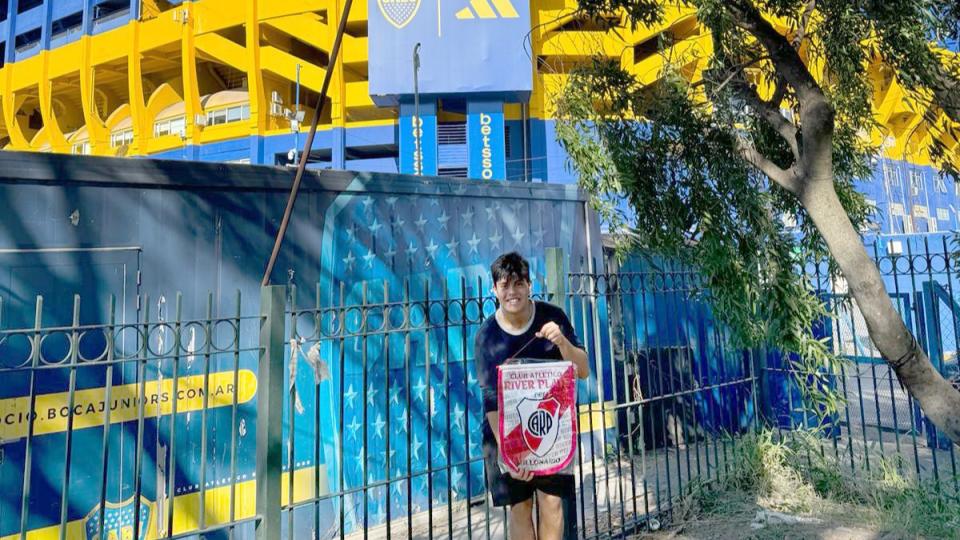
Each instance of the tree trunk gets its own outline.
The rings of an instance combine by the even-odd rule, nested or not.
[[[960,393],[937,371],[905,325],[901,316],[896,310],[887,292],[876,263],[867,253],[862,241],[841,204],[831,182],[811,180],[799,195],[800,200],[826,242],[830,252],[836,261],[867,324],[869,336],[885,360],[894,370],[899,380],[933,423],[956,444],[960,444]]]

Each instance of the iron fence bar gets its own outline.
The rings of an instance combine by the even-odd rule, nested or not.
[[[234,342],[236,347],[233,353],[233,391],[231,407],[231,439],[230,462],[230,476],[231,480],[229,510],[230,522],[235,525],[229,528],[229,539],[233,540],[235,532],[235,526],[237,522],[236,511],[237,448],[238,444],[237,437],[239,429],[237,421],[238,411],[240,348],[241,300],[241,291],[237,288],[236,295],[236,314],[234,326]],[[209,335],[209,339],[213,340],[213,335]]]
[[[647,283],[644,275],[641,279],[641,309],[643,324],[644,341],[650,350],[651,335],[649,328],[649,317],[645,314],[649,313]],[[659,466],[655,461],[653,465],[655,473],[654,483],[656,504],[658,513],[663,510],[661,495],[661,483]],[[644,359],[647,383],[650,388],[648,393],[656,393],[653,389],[653,381],[651,371],[651,359],[648,354]],[[657,432],[654,411],[651,411],[651,447],[655,451]],[[644,432],[642,466],[645,478],[647,473],[646,446],[646,434]],[[659,361],[661,355],[658,338],[653,348],[655,358]],[[655,310],[657,305],[651,291],[650,302]],[[662,409],[661,412],[661,427],[662,425]]]
[[[406,413],[406,436],[407,449],[406,456],[407,518],[407,528],[408,538],[413,538],[413,525],[412,521],[413,509],[413,504],[412,500],[413,492],[412,460],[413,404],[412,390],[411,347],[410,330],[404,330],[404,351],[405,381],[407,408]],[[403,309],[405,326],[411,321],[410,296],[410,286],[409,279],[405,279],[403,287]]]
[[[894,441],[898,455],[901,455],[901,443],[900,441],[901,435],[899,427],[899,422],[896,397],[892,377],[888,377],[888,388],[890,396],[890,401],[894,425]],[[873,245],[874,258],[877,263],[879,268],[881,258],[878,251],[878,246],[875,241]],[[902,469],[899,460],[897,464],[898,470]],[[887,372],[891,373],[888,365]],[[895,290],[897,286],[895,278]],[[894,296],[898,299],[900,297]]]
[[[203,529],[207,527],[206,516],[207,472],[208,418],[210,386],[211,341],[212,329],[211,321],[213,316],[213,293],[209,292],[207,298],[205,332],[207,339],[204,348],[203,392],[201,418],[201,456],[199,514],[199,528]],[[177,346],[179,352],[180,336],[180,329],[178,325],[177,330]],[[178,293],[177,301],[179,309],[180,299],[180,294]],[[179,322],[180,314],[178,308],[177,318]],[[174,417],[171,422],[176,422]]]
[[[679,402],[681,413],[678,417],[679,421],[678,432],[683,441],[687,478],[687,484],[689,487],[692,477],[692,467],[690,454],[689,429],[684,409],[689,408],[693,424],[696,425],[696,416],[695,405],[692,399]],[[686,293],[685,273],[681,271],[676,271],[673,277],[676,289],[672,297],[674,313],[680,313],[685,325],[689,318],[688,303],[680,300]],[[680,359],[676,381],[683,392],[685,387],[684,373],[688,368],[692,370],[694,361],[689,344],[689,337],[687,337],[688,346],[679,349]],[[678,342],[684,337],[680,332],[680,325],[675,325]],[[696,395],[697,391],[690,389],[690,396]],[[698,468],[699,466],[699,454],[697,454]],[[681,481],[682,488],[682,475],[678,475]],[[689,366],[683,365],[689,361]],[[675,379],[671,375],[671,380]],[[689,405],[684,404],[689,401]]]
[[[346,332],[344,331],[346,322],[345,312],[343,308],[345,299],[345,284],[341,281],[339,285],[339,297],[337,317],[341,335],[338,340],[338,356],[339,392],[338,397],[339,411],[338,442],[339,448],[337,468],[338,469],[340,502],[339,534],[342,539],[345,534],[345,514],[347,502],[344,494],[345,488],[345,454],[344,450],[345,442],[344,428],[345,424],[345,408],[344,399],[346,374],[345,365]]]
[[[599,520],[599,508],[597,499],[596,480],[596,450],[595,437],[596,437],[593,420],[594,398],[588,390],[587,402],[588,412],[589,437],[591,453],[590,464],[592,474],[594,495],[593,500],[593,523],[594,531],[600,531]],[[585,335],[584,338],[584,343],[589,359],[591,355],[592,348],[589,344],[590,340],[586,334],[590,329],[587,317],[587,295],[590,291],[585,291],[581,288],[580,303],[581,326]],[[599,367],[597,353],[593,351],[593,361],[594,375],[598,376]],[[584,513],[584,530],[586,530],[586,516]],[[581,259],[581,271],[584,263]],[[602,396],[602,387],[599,394]],[[588,288],[590,282],[588,277]],[[581,463],[581,472],[583,467]],[[582,281],[580,286],[583,287]]]
[[[174,529],[174,502],[176,491],[177,454],[176,449],[176,428],[178,408],[178,397],[180,350],[179,343],[175,350],[175,354],[172,359],[172,398],[168,445],[169,453],[168,487],[167,492],[169,496],[165,503],[166,513],[165,536],[168,538],[172,537]],[[182,302],[182,295],[178,292],[175,305],[176,317],[175,327],[179,336]],[[158,364],[158,380],[161,372],[162,360]],[[158,432],[161,425],[158,420]]]
[[[450,364],[449,299],[448,283],[444,279],[442,290],[443,297],[444,337],[444,372],[443,385],[446,405],[445,426],[446,450],[446,468],[447,502],[448,540],[452,540],[454,527],[453,516],[453,487],[451,463],[452,455],[452,438],[450,414],[451,414],[450,405],[452,398],[450,390]]]
[[[112,407],[110,407],[113,382],[113,364],[109,363],[105,368],[104,412],[101,457],[101,483],[99,497],[99,504],[97,512],[97,539],[103,540],[105,529],[104,525],[105,521],[106,497],[108,482],[108,470],[111,426],[111,413]],[[113,360],[116,346],[115,321],[116,298],[111,294],[109,298],[108,317],[109,321],[106,348],[106,360]]]
[[[623,295],[620,290],[618,281],[616,290],[611,287],[611,295],[614,300],[608,300],[608,305],[616,307],[619,324],[618,328],[619,334],[618,338],[621,352],[623,396],[626,401],[631,400],[629,379],[630,363],[627,358],[632,358],[628,351],[625,332],[626,324],[625,320]],[[633,427],[632,417],[634,408],[627,408],[625,413],[627,433],[626,442],[630,473],[630,503],[632,507],[631,515],[635,517],[637,513],[636,477],[634,460]],[[622,479],[621,481],[621,528],[627,523],[626,516],[626,507],[625,492],[622,488]],[[623,448],[623,437],[618,432],[618,448]],[[610,340],[613,344],[613,333],[611,321],[608,320],[608,327],[612,336]],[[619,418],[617,424],[619,430]],[[636,532],[635,527],[631,531]]]
[[[134,504],[134,538],[140,538],[141,524],[139,508],[142,491],[143,441],[145,417],[144,402],[146,380],[146,366],[150,352],[149,340],[150,336],[150,314],[149,297],[146,297],[143,324],[144,354],[136,360],[137,373],[136,378],[138,390],[137,411],[137,421],[134,474],[135,487]],[[160,316],[160,310],[158,306],[158,321]],[[154,328],[161,328],[155,322]]]
[[[387,394],[385,398],[386,431],[385,436],[385,478],[387,482],[385,490],[386,506],[386,540],[392,540],[392,500],[391,496],[392,478],[391,468],[392,464],[392,416],[390,408],[391,376],[391,355],[392,345],[389,333],[383,336],[384,367],[384,387]],[[383,287],[383,302],[388,303],[390,298],[389,285],[389,280],[384,280]],[[384,309],[383,316],[383,324],[385,328],[388,323],[389,313]]]
[[[604,486],[606,494],[607,508],[607,523],[608,531],[613,531],[613,504],[610,483],[610,468],[607,453],[606,399],[606,379],[603,374],[603,351],[598,301],[600,294],[598,283],[598,276],[597,272],[591,272],[592,289],[588,298],[590,309],[595,351],[595,363],[597,367],[601,420],[601,447],[604,472]],[[615,368],[612,363],[612,354],[610,360],[611,376],[615,378]],[[592,259],[588,259],[588,268],[592,269]],[[611,389],[615,391],[615,383],[611,381]]]
[[[314,388],[314,454],[313,458],[314,472],[313,492],[315,497],[319,495],[321,478],[320,472],[322,436],[321,421],[321,375],[315,371]],[[319,311],[321,304],[321,288],[318,281],[315,291],[315,305],[318,311],[314,313],[314,325],[318,332],[318,337],[322,323]],[[313,534],[314,540],[319,540],[320,534],[320,511],[319,500],[314,506],[314,513]],[[299,317],[295,317],[293,321],[299,321]],[[316,370],[320,370],[320,366],[315,366]],[[316,345],[319,351],[319,340]]]
[[[473,459],[470,437],[471,431],[471,406],[469,376],[468,354],[467,295],[466,278],[463,274],[460,279],[461,299],[461,354],[464,390],[464,411],[463,415],[464,427],[465,455],[469,462]],[[471,462],[465,467],[466,491],[465,501],[467,513],[467,538],[473,538],[473,533],[471,500],[473,496],[472,483],[472,473]]]
[[[957,319],[958,315],[956,311],[956,298],[954,295],[953,280],[953,276],[951,272],[951,258],[947,244],[946,237],[941,237],[942,245],[942,255],[944,259],[944,269],[946,274],[947,290],[950,300],[948,308],[950,313],[952,324],[954,340],[954,346],[960,350],[960,323]],[[954,488],[956,493],[960,493],[960,475],[957,468],[955,449],[956,444],[949,444],[949,450]],[[944,361],[943,356],[941,356],[941,363]],[[890,383],[892,386],[892,379]]]
[[[611,286],[610,275],[600,274],[598,280],[602,279],[604,284],[602,292],[598,286],[597,293],[597,298],[603,298],[606,307],[607,317],[606,331],[609,350],[610,379],[612,398],[615,402],[618,398],[617,383],[617,367],[616,348],[611,321],[612,306],[611,299]],[[620,426],[619,419],[615,417],[613,430],[616,447],[616,470],[617,474],[616,485],[616,493],[619,497],[620,521],[621,525],[626,522],[625,507],[625,496],[623,486],[622,454],[623,448],[620,432]],[[607,430],[605,399],[602,402],[603,430]],[[599,324],[595,331],[600,332]],[[613,520],[612,515],[608,518]],[[609,460],[605,459],[605,463]]]
[[[828,345],[832,352],[840,351],[838,357],[842,358],[843,340],[839,337],[840,331],[839,324],[836,324],[835,309],[835,296],[825,291],[824,281],[820,271],[820,264],[814,264],[816,282],[814,290],[823,303],[824,308],[828,315],[823,318],[823,324],[828,337]],[[839,465],[841,459],[839,446],[840,428],[839,409],[834,415],[830,431],[830,436],[834,453],[834,458]],[[835,388],[838,384],[836,373],[830,373]],[[843,408],[847,409],[845,392],[844,391]],[[843,367],[841,361],[838,367]]]
[[[913,253],[911,243],[907,241],[907,257],[911,283],[911,290],[914,291],[916,300],[917,294],[916,274],[913,260]],[[923,321],[923,328],[928,325],[932,324],[932,321],[928,321],[924,318],[923,307],[923,294],[919,294],[920,302],[914,301],[914,307],[916,314],[916,319],[918,322]],[[932,451],[934,475],[934,479],[939,481],[939,468],[938,466],[936,452]],[[923,412],[921,407],[921,415],[920,420],[922,425],[917,428],[923,427]],[[923,350],[929,355],[929,344]],[[920,343],[924,344],[927,341],[921,337]],[[919,331],[914,334],[922,336],[924,335]],[[920,466],[918,457],[918,470]],[[918,403],[915,407],[920,408]],[[924,432],[928,431],[924,428]]]
[[[80,295],[74,295],[72,320],[74,329],[70,335],[68,398],[68,409],[64,458],[64,471],[61,489],[61,500],[59,522],[59,530],[60,540],[65,540],[66,534],[69,505],[69,492],[73,438],[73,433],[76,380],[79,352],[79,335],[76,329],[80,318]]]
[[[931,268],[932,264],[927,237],[923,237],[923,244],[924,251],[923,255],[930,291],[929,298],[924,298],[925,291],[921,291],[921,297],[925,302],[929,302],[930,321],[925,321],[928,330],[926,336],[937,336],[938,339],[926,339],[928,359],[939,374],[943,374],[943,362],[942,339],[939,339],[941,331],[939,312],[939,307],[934,288],[934,281]],[[932,436],[933,443],[931,448],[935,479],[940,481],[938,453],[939,445],[939,437],[938,428],[934,426],[931,433],[927,433],[928,447]],[[929,357],[937,355],[939,366],[935,365]],[[912,263],[911,258],[911,270],[914,270]]]
[[[910,432],[914,461],[914,468],[918,478],[920,477],[920,464],[919,453],[917,445],[917,429],[914,412],[914,405],[912,397],[907,393],[908,416],[910,427]],[[920,321],[913,312],[913,304],[916,299],[908,294],[906,303],[903,307],[902,317],[910,317],[912,328],[908,328],[914,335],[918,335]],[[897,253],[890,256],[895,298],[896,296],[898,304],[901,300],[900,283],[900,279],[897,262],[900,257]],[[890,369],[888,366],[888,373],[890,373]]]
[[[369,510],[368,501],[369,497],[368,484],[368,478],[369,465],[368,461],[369,447],[369,414],[368,403],[373,407],[373,401],[368,379],[369,375],[367,340],[367,336],[361,336],[361,352],[362,386],[363,390],[362,399],[362,419],[363,443],[361,449],[362,459],[361,478],[360,483],[363,488],[362,496],[363,528],[363,536],[364,540],[368,539],[369,521]],[[367,281],[361,282],[361,306],[366,310],[368,300]],[[365,324],[366,315],[365,311],[361,311],[360,327],[362,328]]]
[[[640,351],[647,348],[645,340],[643,345],[640,344],[638,333],[638,323],[637,319],[635,293],[628,295],[630,299],[630,312],[632,316],[632,324],[630,324],[630,334],[633,347],[631,354],[633,366],[634,386],[629,390],[633,390],[628,399],[632,400],[643,399],[642,386],[640,382],[641,374],[639,363]],[[644,516],[650,516],[650,509],[649,490],[646,467],[646,461],[644,413],[642,404],[637,404],[635,408],[637,416],[637,429],[639,433],[639,438],[636,444],[639,448],[641,464],[641,485],[643,493]],[[634,437],[634,429],[630,428],[629,440],[631,445],[631,474],[634,474],[636,459],[636,449],[632,448]],[[634,515],[637,515],[636,500],[634,500]],[[640,315],[645,319],[646,313]],[[632,483],[636,485],[635,477]]]
[[[730,454],[736,452],[736,447],[730,448],[731,444],[730,437],[728,436],[722,438],[723,444],[723,473],[724,477],[728,477],[730,470]],[[723,332],[718,325],[713,325],[712,337],[717,351],[722,351],[724,342]],[[720,417],[721,425],[728,425],[732,424],[733,418],[733,414],[725,404],[720,404]],[[727,382],[726,365],[722,358],[718,363],[717,376],[720,381]]]
[[[29,407],[27,411],[27,439],[25,444],[23,486],[21,492],[20,539],[26,540],[28,523],[31,486],[32,460],[32,444],[34,432],[36,401],[36,367],[40,364],[41,350],[41,340],[43,297],[39,295],[36,297],[34,333],[32,341],[30,380],[29,385]]]
[[[290,346],[290,355],[287,367],[288,373],[288,379],[286,384],[288,425],[286,450],[287,472],[287,483],[286,488],[288,505],[292,505],[294,501],[294,487],[296,448],[295,440],[296,428],[296,404],[298,397],[297,388],[295,379],[297,371],[298,352],[297,347],[297,317],[296,294],[297,288],[295,284],[290,284],[287,288],[286,301],[289,305],[293,314],[290,319],[290,328],[288,334],[288,342]],[[292,539],[294,528],[294,513],[291,508],[286,511],[287,529],[287,537]]]
[[[427,430],[427,437],[426,476],[428,491],[428,520],[429,528],[428,537],[432,540],[434,527],[433,505],[434,499],[434,488],[432,468],[433,464],[433,419],[434,397],[431,368],[431,330],[427,328],[424,332],[424,370],[426,381],[425,417]],[[430,280],[424,278],[424,314],[425,320],[429,323],[430,289]]]

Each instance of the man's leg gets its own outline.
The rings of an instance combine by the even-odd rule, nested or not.
[[[512,505],[510,515],[510,540],[536,540],[532,517],[533,499],[532,497],[524,501]]]
[[[564,528],[564,517],[562,507],[563,498],[539,491],[537,493],[538,517],[538,523],[537,540],[562,540]]]

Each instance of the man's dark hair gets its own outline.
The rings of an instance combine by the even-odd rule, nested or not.
[[[518,252],[509,252],[498,257],[491,265],[491,273],[494,285],[503,279],[511,280],[511,278],[528,282],[530,282],[529,268],[529,264]]]

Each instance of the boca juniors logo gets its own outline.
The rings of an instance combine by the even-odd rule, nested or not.
[[[402,28],[412,21],[418,10],[420,5],[420,0],[377,0],[378,6],[385,19],[398,29]]]
[[[554,474],[567,468],[575,455],[577,435],[576,414],[576,386],[574,369],[570,361],[503,365],[499,367],[498,384],[498,400],[501,413],[499,425],[500,439],[500,460],[503,465],[515,471],[522,468],[538,475]]]
[[[145,499],[141,499],[139,506],[134,504],[134,499],[132,498],[122,503],[113,503],[107,502],[103,515],[103,523],[100,522],[100,506],[95,507],[84,520],[84,529],[86,536],[86,540],[146,540],[151,514],[151,508],[149,502]],[[139,511],[139,535],[134,537],[134,519],[136,511]]]

